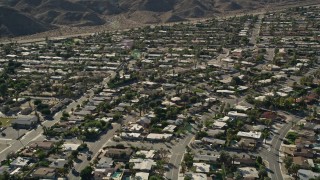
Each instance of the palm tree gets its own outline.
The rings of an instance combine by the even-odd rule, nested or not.
[[[265,129],[262,133],[262,137],[265,141],[265,145],[266,143],[267,138],[270,136],[270,129],[268,128],[269,129]]]

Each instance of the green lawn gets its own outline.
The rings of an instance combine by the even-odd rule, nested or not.
[[[294,132],[291,131],[290,133],[289,131],[286,137],[289,143],[290,144],[294,144],[297,137],[298,137],[298,133]]]
[[[0,117],[1,128],[2,127],[6,127],[11,126],[11,121],[15,119],[16,118],[8,118]]]

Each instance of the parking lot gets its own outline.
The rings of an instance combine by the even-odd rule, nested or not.
[[[8,127],[2,131],[0,135],[0,138],[10,139],[14,140],[18,139],[19,135],[20,137],[22,136],[28,132],[29,132],[29,130],[23,129],[17,130],[12,128],[12,127]]]

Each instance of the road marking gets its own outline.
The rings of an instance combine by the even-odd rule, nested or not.
[[[37,139],[42,136],[42,133],[39,134],[31,140],[28,142],[31,142]]]
[[[1,154],[12,146],[12,144],[10,144],[10,145],[0,152],[0,154]]]

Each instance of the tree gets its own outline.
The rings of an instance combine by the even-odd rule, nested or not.
[[[191,168],[193,165],[193,159],[194,157],[192,153],[191,152],[187,152],[184,157],[184,160],[186,167]]]
[[[288,171],[291,175],[292,174],[296,175],[299,169],[301,168],[300,165],[296,164],[292,164],[289,168]]]
[[[93,173],[93,168],[91,166],[87,166],[80,172],[80,176],[82,180],[90,180],[93,178],[92,171]]]
[[[82,144],[85,144],[86,136],[82,135],[80,135],[79,140],[83,141],[82,142]]]
[[[288,156],[287,157],[286,156],[284,160],[285,166],[287,169],[291,166],[293,162],[293,158]]]
[[[67,160],[69,161],[64,165],[64,168],[70,168],[71,169],[74,165],[74,163],[72,159]]]
[[[264,129],[262,133],[262,137],[265,141],[265,145],[266,143],[267,138],[270,136],[270,130],[268,129]]]
[[[71,153],[71,157],[72,159],[76,159],[78,157],[79,153],[79,151],[77,150],[73,150]]]
[[[40,160],[44,160],[47,156],[47,154],[42,150],[40,150],[37,154],[37,155],[39,159]]]
[[[263,160],[259,155],[256,160],[256,162],[258,165],[262,165],[263,164]]]
[[[7,105],[5,105],[4,107],[3,105],[2,112],[5,114],[9,113],[10,109],[11,108]]]
[[[260,166],[259,171],[259,177],[267,177],[268,175],[266,168],[264,166]]]
[[[82,143],[77,149],[78,151],[82,151],[88,149],[88,145],[86,143]]]
[[[164,179],[160,176],[158,175],[154,175],[149,178],[151,180],[160,180]]]
[[[235,76],[236,77],[233,77],[230,83],[230,85],[234,86],[237,85],[243,85],[243,82],[239,77]]]
[[[303,85],[309,86],[314,83],[313,82],[314,78],[311,76],[304,76],[300,78],[300,84]]]
[[[243,179],[243,175],[238,171],[236,171],[234,175],[235,180],[239,180]]]
[[[232,158],[228,152],[222,151],[220,154],[219,160],[221,160],[219,161],[229,167],[232,163]]]
[[[122,117],[121,113],[117,112],[116,112],[113,117],[113,120],[116,121],[120,120]]]
[[[10,174],[6,171],[4,171],[0,176],[0,180],[6,180],[10,179]]]
[[[35,100],[34,101],[34,105],[36,106],[42,103],[42,101],[38,99],[37,99]]]

